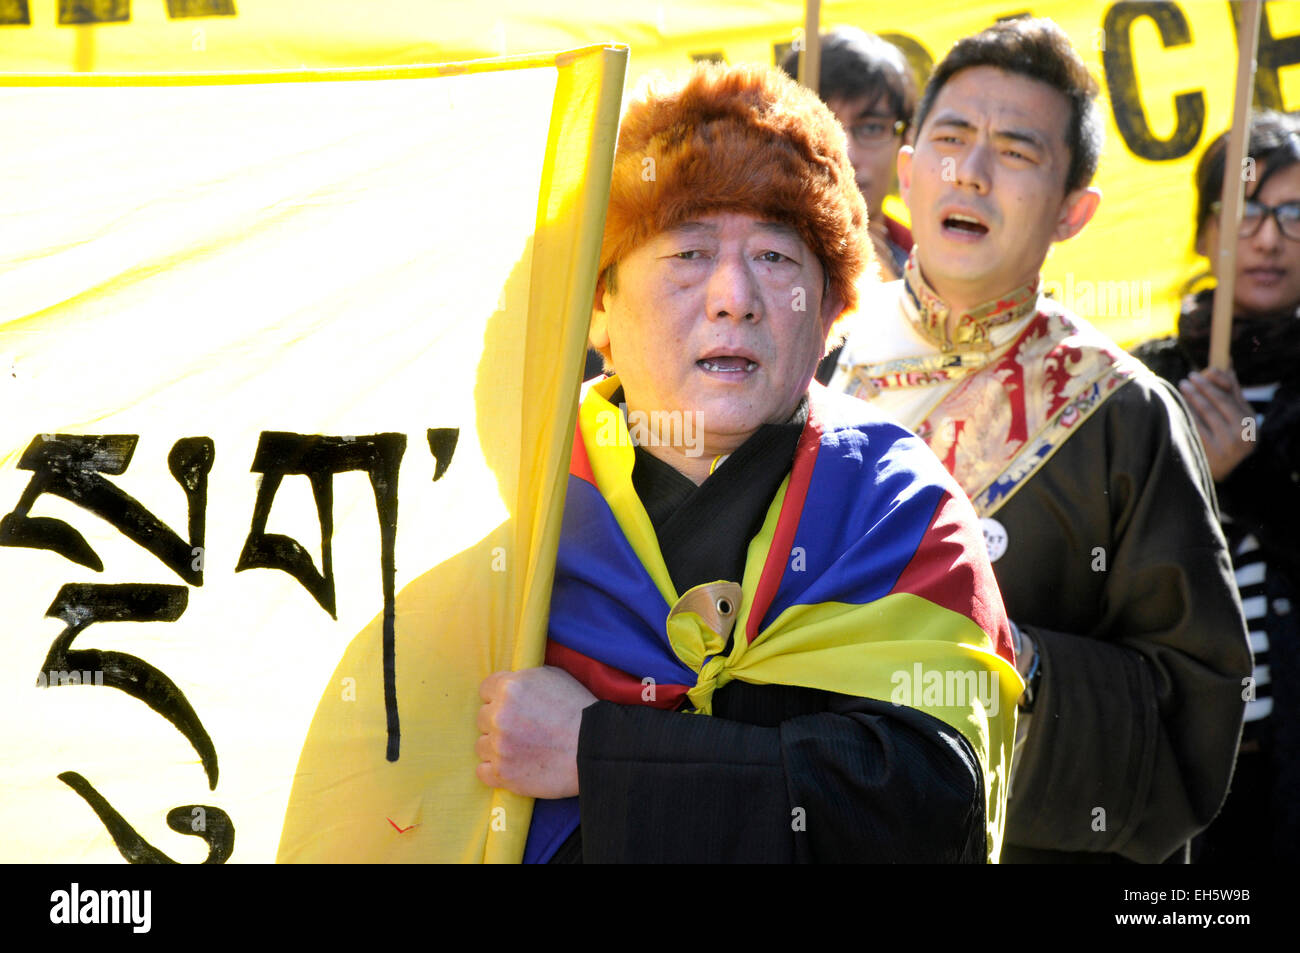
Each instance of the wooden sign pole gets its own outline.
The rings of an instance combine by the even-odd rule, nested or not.
[[[1241,5],[1243,23],[1238,38],[1238,64],[1233,123],[1229,136],[1225,158],[1216,271],[1218,278],[1212,314],[1209,359],[1209,367],[1227,370],[1231,365],[1230,351],[1235,282],[1235,263],[1244,196],[1245,168],[1258,35],[1261,16],[1261,0],[1244,0]]]
[[[800,83],[810,89],[815,93],[819,93],[820,63],[820,34],[819,30],[820,12],[820,0],[807,0],[804,25],[803,46],[799,60],[798,78]]]

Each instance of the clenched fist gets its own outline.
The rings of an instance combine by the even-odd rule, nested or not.
[[[582,710],[598,699],[564,670],[550,666],[490,674],[479,686],[483,703],[476,722],[481,733],[475,749],[481,762],[476,769],[477,776],[485,785],[507,789],[517,794],[539,798],[562,798],[578,794],[577,752]]]

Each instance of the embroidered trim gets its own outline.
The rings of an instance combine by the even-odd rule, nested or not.
[[[885,389],[929,386],[947,381],[957,381],[987,366],[992,358],[988,353],[960,353],[948,352],[892,360],[875,364],[853,366],[850,380],[845,386],[845,393],[867,400]]]
[[[927,284],[921,274],[917,257],[917,250],[914,246],[904,269],[904,285],[914,306],[915,315],[909,315],[915,328],[944,353],[959,349],[986,351],[993,349],[989,333],[991,328],[1018,320],[1033,312],[1037,304],[1039,279],[1035,277],[1031,282],[962,314],[959,318],[952,339],[948,338],[947,325],[952,309]]]
[[[1003,505],[1056,451],[1117,387],[1136,375],[1136,364],[1088,324],[1076,322],[1046,299],[1043,308],[1005,352],[981,374],[955,384],[917,426],[917,432],[949,469],[972,501],[980,517],[988,517]]]
[[[889,391],[932,386],[936,398],[924,415],[907,421],[953,474],[981,517],[989,516],[1009,500],[1116,388],[1138,373],[1136,362],[1088,324],[1071,316],[1049,297],[1032,297],[1027,310],[1019,296],[1037,286],[1037,282],[976,311],[995,310],[997,325],[1036,312],[1012,340],[997,350],[949,350],[853,367],[843,390],[865,400]],[[933,341],[925,326],[941,322],[947,308],[920,279],[912,260],[901,306],[906,320]]]

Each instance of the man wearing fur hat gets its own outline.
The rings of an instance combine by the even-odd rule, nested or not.
[[[923,444],[864,404],[809,385],[833,324],[855,300],[870,253],[864,209],[838,124],[816,97],[773,69],[699,66],[682,86],[656,89],[630,107],[621,127],[589,339],[617,376],[589,385],[580,410],[551,606],[546,667],[490,675],[481,686],[479,778],[536,799],[525,861],[984,861],[998,856],[1018,678],[1010,663],[1010,636],[969,504]]]
[[[1101,196],[1090,186],[1103,136],[1095,102],[1097,86],[1063,32],[1050,21],[1018,18],[959,41],[933,72],[918,108],[916,146],[901,149],[897,167],[916,242],[902,281],[888,285],[851,331],[832,385],[863,397],[917,430],[969,494],[984,523],[993,565],[1017,639],[1017,661],[1028,686],[1020,702],[1025,741],[1016,751],[1004,861],[1165,861],[1213,818],[1228,788],[1251,659],[1204,457],[1185,408],[1170,388],[1042,292],[1038,272],[1053,242],[1070,238],[1088,224]]]

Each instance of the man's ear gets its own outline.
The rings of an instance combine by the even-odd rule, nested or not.
[[[843,313],[845,308],[845,301],[833,286],[828,288],[822,299],[820,315],[823,335],[823,339],[828,337],[835,323]]]
[[[899,148],[897,159],[897,168],[899,187],[899,194],[905,205],[910,207],[908,194],[910,190],[910,176],[914,152],[914,148],[908,144]]]
[[[1055,230],[1053,234],[1053,241],[1061,241],[1071,238],[1084,228],[1094,215],[1101,199],[1101,191],[1093,186],[1075,190],[1067,195],[1063,201]]]
[[[598,278],[594,296],[592,313],[588,337],[591,348],[607,356],[609,352],[608,313],[605,307],[605,299],[607,292],[605,286],[605,276],[603,272]]]

